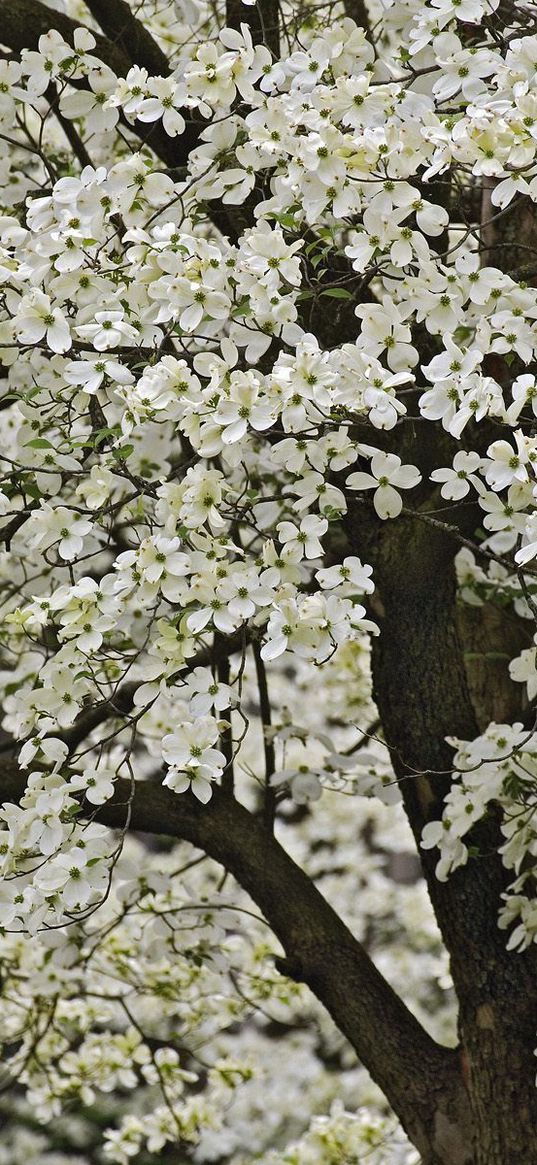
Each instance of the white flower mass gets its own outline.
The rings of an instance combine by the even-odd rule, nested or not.
[[[279,838],[333,899],[393,982],[441,1038],[455,1039],[447,964],[424,888],[393,882],[384,855],[411,846],[386,745],[376,723],[368,654],[384,623],[370,544],[359,542],[360,514],[374,522],[379,540],[410,519],[456,537],[459,597],[471,609],[494,597],[532,628],[537,552],[537,291],[531,239],[498,243],[495,232],[523,200],[529,220],[537,202],[537,26],[533,5],[514,4],[511,24],[503,28],[497,0],[372,0],[361,26],[358,3],[280,4],[280,50],[269,23],[264,43],[255,30],[272,6],[259,2],[221,5],[202,0],[130,5],[153,45],[121,67],[128,39],[102,37],[91,2],[47,6],[51,27],[21,50],[0,32],[0,297],[0,561],[2,729],[24,774],[20,795],[0,808],[1,1035],[7,1072],[42,1128],[103,1104],[103,1160],[125,1165],[181,1144],[187,1161],[271,1165],[412,1165],[421,1158],[302,982],[278,976],[273,957],[279,948],[247,894],[227,881],[221,865],[181,842],[151,847],[129,833],[138,783],[172,792],[180,812],[211,814],[234,789],[255,817],[280,811]],[[537,941],[536,874],[537,732],[517,720],[486,725],[475,740],[452,739],[454,777],[441,812],[422,829],[421,848],[437,850],[437,877],[443,881],[473,858],[471,828],[488,813],[498,814],[505,887],[497,911],[509,950],[524,951]],[[87,1165],[84,1147],[65,1153],[29,1126],[0,1151],[0,1164]],[[530,633],[504,665],[531,703],[537,696],[536,651]],[[289,1061],[270,1035],[289,1024]],[[322,1067],[323,1054],[341,1067],[338,1085]],[[519,245],[518,264],[502,262],[503,249]],[[265,1092],[264,1125],[256,1104]]]

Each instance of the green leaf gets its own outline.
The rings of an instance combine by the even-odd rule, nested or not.
[[[134,450],[134,447],[131,443],[119,449],[112,450],[112,456],[117,460],[126,460],[131,454]]]
[[[25,484],[24,488],[27,495],[37,501],[42,497],[42,494],[35,482]]]
[[[93,444],[95,448],[105,440],[110,437],[117,437],[119,434],[119,430],[118,426],[114,426],[113,428],[105,427],[95,431],[93,437]]]
[[[244,316],[247,312],[249,310],[250,304],[249,298],[247,298],[242,300],[238,303],[232,306],[230,314],[234,319],[240,316]]]
[[[25,447],[38,448],[53,448],[53,445],[47,439],[41,438],[34,438],[25,444]]]
[[[285,213],[274,215],[275,220],[281,225],[285,227],[292,228],[296,227],[296,218],[294,214]]]
[[[352,294],[348,291],[342,288],[328,288],[320,292],[321,296],[348,300],[353,298]]]

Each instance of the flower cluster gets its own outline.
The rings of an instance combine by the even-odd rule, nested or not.
[[[208,1098],[171,1044],[178,1029],[192,1049],[245,1016],[247,999],[281,1001],[259,947],[245,956],[251,982],[236,982],[237,919],[219,929],[208,894],[191,897],[169,855],[160,854],[147,884],[118,874],[137,781],[163,785],[201,814],[219,785],[276,806],[282,820],[303,813],[312,827],[312,861],[329,884],[334,871],[314,802],[352,793],[388,804],[398,797],[388,758],[376,736],[368,672],[368,645],[386,617],[370,562],[392,535],[409,543],[424,523],[458,543],[458,596],[475,607],[494,600],[528,627],[536,612],[537,508],[537,291],[532,263],[537,195],[537,28],[528,7],[504,17],[497,0],[409,0],[372,6],[371,27],[359,27],[338,4],[280,5],[286,42],[257,43],[247,1],[240,27],[222,29],[217,4],[188,0],[167,6],[144,0],[136,10],[150,36],[154,69],[104,48],[95,28],[45,32],[34,46],[0,59],[0,620],[2,729],[27,781],[19,801],[0,810],[0,919],[14,969],[40,1001],[27,1024],[9,999],[10,1071],[24,1083],[39,1119],[54,1119],[73,1097],[88,1107],[100,1093],[152,1089],[145,1117],[128,1110],[107,1136],[107,1157],[119,1163],[221,1130],[217,1115],[237,1072],[225,1049],[210,1062]],[[512,948],[537,940],[534,897],[537,737],[517,723],[491,726],[472,742],[456,742],[455,777],[441,820],[427,823],[422,846],[440,848],[439,877],[444,878],[472,854],[470,832],[494,802],[502,816],[502,860],[515,877],[500,912]],[[289,1162],[345,1159],[363,1140],[383,1160],[384,1121],[334,1110],[290,1150]],[[505,666],[532,703],[537,696],[536,649],[531,630]],[[75,1007],[88,968],[97,1004]],[[292,706],[295,692],[320,691],[314,709]],[[101,824],[102,807],[115,798],[115,834]],[[221,955],[234,991],[216,987]],[[76,26],[80,6],[67,0]]]
[[[537,855],[535,821],[537,810],[537,735],[517,723],[512,725],[492,723],[484,734],[471,742],[451,741],[457,748],[454,760],[456,780],[446,798],[442,821],[430,821],[423,829],[422,848],[438,847],[440,854],[436,875],[443,880],[454,870],[468,861],[469,849],[465,840],[475,824],[482,819],[492,802],[501,810],[502,860],[508,871],[517,875],[503,895],[504,902],[500,912],[500,926],[510,929],[508,948],[523,949],[537,939],[537,915],[532,887]],[[514,668],[514,679],[522,679],[520,668]]]

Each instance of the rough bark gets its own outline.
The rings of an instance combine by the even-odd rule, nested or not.
[[[418,845],[424,823],[441,815],[443,799],[449,787],[453,750],[444,742],[447,734],[469,739],[479,733],[469,691],[457,616],[453,542],[444,535],[406,517],[388,529],[372,517],[355,519],[355,537],[363,555],[374,564],[378,594],[375,614],[382,631],[373,648],[373,672],[375,696],[411,827]],[[435,876],[436,853],[422,851],[422,862],[435,912],[450,956],[452,973],[459,1004],[459,1032],[473,1119],[473,1159],[476,1165],[503,1165],[519,1159],[530,1165],[537,1163],[537,1097],[534,1054],[537,1007],[537,961],[534,952],[510,953],[505,950],[505,934],[498,929],[497,917],[506,878],[497,850],[500,840],[497,825],[492,816],[476,829],[473,841],[480,855],[442,884]]]
[[[87,7],[107,37],[122,50],[131,62],[147,69],[149,75],[168,76],[170,72],[170,65],[167,57],[142,23],[135,17],[129,4],[124,0],[86,0]]]
[[[226,25],[239,30],[242,23],[249,26],[253,41],[257,44],[265,44],[271,51],[275,58],[279,58],[280,50],[279,36],[280,6],[279,0],[258,0],[254,6],[245,6],[242,0],[226,0]]]
[[[528,705],[525,685],[513,682],[510,677],[508,665],[522,650],[531,646],[533,627],[528,621],[519,617],[511,609],[497,606],[491,601],[478,608],[461,602],[456,609],[456,624],[463,651],[463,660],[470,697],[479,730],[483,732],[492,720],[498,723],[510,723],[524,719]]]
[[[73,20],[62,12],[50,8],[36,0],[0,0],[0,42],[19,53],[23,48],[37,49],[39,38],[53,28],[59,32],[69,44],[73,44],[73,32],[80,26],[80,22]],[[96,55],[119,75],[125,75],[130,66],[130,59],[119,47],[104,37],[96,35]]]

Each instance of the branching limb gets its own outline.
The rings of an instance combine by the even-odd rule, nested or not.
[[[52,84],[48,87],[47,94],[50,102],[50,106],[70,145],[81,166],[92,166],[92,160],[86,147],[75,126],[72,121],[64,116],[59,108],[59,103],[58,94],[55,86]]]
[[[68,43],[72,44],[74,31],[81,26],[81,22],[73,20],[62,12],[50,8],[36,0],[0,0],[0,42],[18,52],[25,48],[37,49],[39,38],[53,28],[59,32]],[[130,60],[120,47],[104,37],[94,34],[96,41],[95,54],[118,75],[126,75],[130,66]]]
[[[170,65],[167,57],[145,27],[136,17],[126,0],[86,0],[87,7],[109,40],[119,47],[132,63],[147,69],[150,75],[168,76],[170,72]]]
[[[129,829],[170,836],[190,842],[230,871],[263,913],[284,948],[287,960],[279,965],[289,975],[308,984],[342,1031],[391,1103],[406,1130],[426,1160],[448,1165],[465,1160],[452,1151],[466,1131],[467,1103],[456,1051],[437,1046],[376,968],[371,959],[305,873],[258,820],[224,791],[216,787],[209,805],[203,806],[190,794],[177,795],[164,787],[147,782],[136,782],[133,793],[129,780],[117,779],[114,798],[96,810],[95,818],[114,828],[124,828],[129,811]],[[25,776],[7,766],[2,779],[4,801],[19,801],[25,788]]]
[[[82,711],[71,726],[57,736],[68,744],[70,751],[74,751],[95,729],[108,720],[116,717],[127,716],[133,710],[135,694],[143,681],[127,680],[118,687],[114,696],[94,706]],[[209,666],[228,658],[243,648],[243,633],[220,638],[217,645],[202,648],[187,662],[182,670],[175,677],[186,675],[198,666]],[[16,748],[15,740],[12,749]],[[0,751],[6,750],[0,746]]]
[[[72,19],[57,10],[49,8],[38,0],[0,0],[0,42],[19,52],[24,48],[37,49],[40,37],[51,29],[56,29],[69,44],[73,43],[74,31],[81,26],[81,22]],[[199,140],[199,128],[195,122],[187,121],[185,132],[177,138],[170,138],[158,123],[128,123],[129,130],[150,146],[160,160],[173,169],[185,167],[190,152]],[[122,46],[105,37],[94,34],[96,41],[95,54],[119,76],[125,76],[135,61],[134,56],[127,55]],[[136,41],[135,46],[141,53],[140,42]]]

